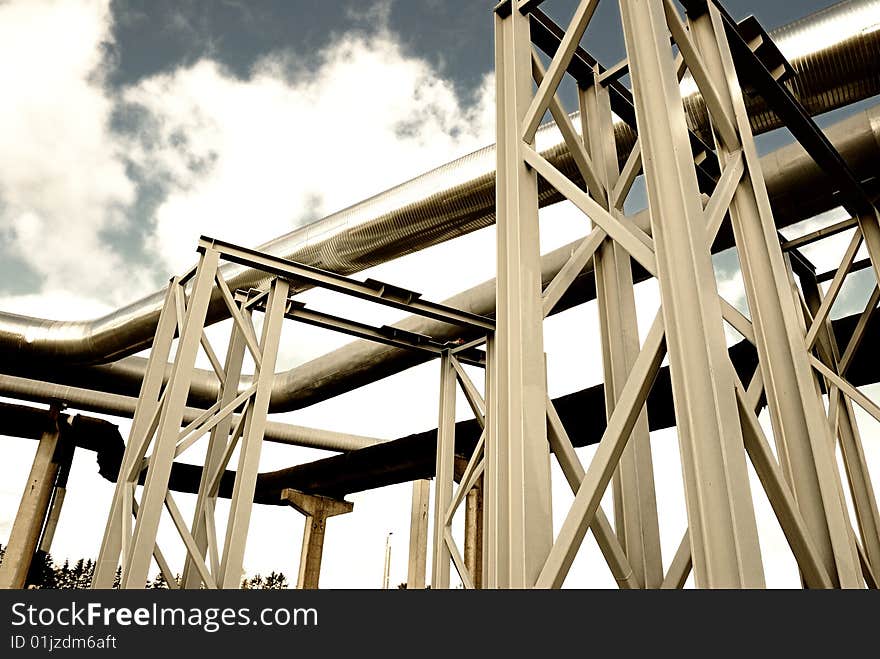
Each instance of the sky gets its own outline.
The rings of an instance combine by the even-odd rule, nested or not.
[[[254,247],[494,141],[492,1],[387,1],[81,0],[8,0],[0,3],[0,58],[15,65],[0,68],[5,103],[0,104],[0,309],[38,317],[92,318],[147,295],[193,263],[197,236],[204,234]],[[392,583],[405,581],[410,487],[402,485],[352,496],[355,512],[329,521],[321,585],[329,587],[377,587],[381,581],[386,534],[392,533]],[[436,426],[437,365],[431,363],[278,420],[389,439]],[[489,229],[367,271],[438,301],[494,275],[494,232]],[[602,381],[595,305],[587,305],[548,319],[545,328],[551,395],[567,393]],[[113,486],[98,478],[93,453],[78,452],[53,553],[60,559],[96,555]],[[278,569],[295,578],[303,520],[293,510],[255,506],[245,568],[250,574]],[[670,561],[686,524],[674,430],[653,435],[663,539],[664,563]],[[36,442],[5,438],[0,469],[0,541],[6,540]],[[616,3],[605,0],[584,39],[584,46],[607,66],[623,57]],[[344,343],[345,338],[305,327],[287,328],[278,369],[292,367]],[[753,491],[762,521],[762,548],[774,569],[770,585],[794,585],[798,576],[766,503]],[[725,3],[735,17],[754,14],[770,29],[830,4],[825,0],[778,3],[738,0]],[[541,213],[543,253],[586,234],[584,218],[561,203]],[[568,585],[614,586],[591,538],[575,565]],[[321,458],[326,452],[266,444],[260,465],[263,471]],[[745,310],[734,257],[718,259],[721,294]],[[640,326],[647,328],[657,304],[656,286],[649,282],[638,289]],[[558,528],[570,498],[557,474],[554,479],[554,517]],[[576,4],[570,0],[548,0],[545,10],[563,25]],[[845,236],[809,256],[830,268]],[[779,130],[758,140],[763,153],[789,140]],[[866,286],[857,284],[843,302],[852,313]],[[400,315],[371,311],[370,322],[390,322]],[[163,526],[161,541],[170,547],[174,532]],[[823,117],[825,125],[853,109]],[[459,418],[467,418],[464,399],[459,400]],[[876,468],[880,457],[872,447],[869,458]],[[331,303],[317,291],[307,299]],[[129,422],[114,418],[125,435]],[[211,329],[219,341],[226,327]],[[185,512],[193,502],[179,497]],[[164,549],[177,562],[182,554]],[[579,450],[586,463],[590,448]]]

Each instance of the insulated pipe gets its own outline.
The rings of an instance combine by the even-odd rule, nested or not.
[[[308,493],[340,498],[352,493],[435,476],[437,429],[432,429],[358,451],[332,456],[315,461],[259,475],[255,500],[263,504],[278,501],[282,488],[294,488]],[[601,440],[606,427],[606,415],[603,385],[599,384],[554,399],[553,403],[575,447],[597,444]],[[676,421],[668,366],[663,366],[655,380],[646,403],[650,428],[654,431],[674,426]],[[878,376],[875,365],[880,357],[880,347],[875,341],[861,340],[846,378],[856,387],[876,383]],[[758,365],[757,353],[751,344],[744,340],[729,347],[730,359],[740,378],[748,382]],[[470,456],[483,430],[476,420],[472,418],[455,423],[455,445],[457,455]],[[860,319],[861,313],[833,320],[833,329],[838,343],[844,346],[848,343]],[[873,313],[864,337],[877,336],[880,331],[880,308]]]
[[[342,454],[279,470],[258,474],[255,502],[270,505],[284,505],[279,495],[284,488],[292,488],[308,493],[341,498],[348,494],[434,476],[436,451],[436,428]],[[574,444],[584,446],[599,442],[605,429],[605,401],[602,383],[559,397],[553,402]],[[97,452],[101,476],[115,482],[125,446],[116,427],[103,420],[78,416],[72,421],[78,430],[76,445]],[[660,369],[647,401],[651,430],[658,430],[674,426],[675,420],[668,366]],[[0,403],[0,423],[7,434],[38,439],[47,411]],[[857,387],[871,384],[877,381],[876,365],[880,351],[876,342],[861,341],[847,375],[848,380]],[[168,487],[177,492],[197,493],[202,470],[200,466],[175,462]],[[746,340],[729,347],[730,358],[740,378],[748,379],[758,365],[756,351]],[[456,453],[470,455],[482,431],[475,418],[456,422]],[[839,344],[846,346],[859,322],[861,313],[833,320],[834,333]],[[236,473],[226,470],[217,496],[225,499],[231,496]],[[875,310],[865,336],[875,336],[880,330],[880,310]],[[33,399],[48,402],[47,396],[38,391]]]
[[[344,274],[349,274],[493,224],[495,146],[490,146],[447,164],[410,181],[261,246],[266,252]],[[876,63],[880,57],[880,0],[852,0],[834,6],[771,33],[782,53],[788,58],[798,76],[789,84],[806,107],[818,114],[880,93]],[[165,292],[161,291],[99,319],[88,321],[52,321],[6,313],[0,314],[0,350],[6,364],[36,360],[72,363],[102,363],[138,352],[151,344]],[[542,127],[537,136],[537,148],[561,169],[573,176],[576,172],[558,131],[553,124]],[[232,289],[259,286],[266,281],[265,275],[234,265],[223,270]],[[746,98],[753,128],[759,133],[778,126],[778,121],[755,96]],[[699,131],[705,129],[701,99],[686,86],[684,103],[692,126]],[[631,128],[619,122],[615,128],[619,153],[625,156],[633,139]],[[226,316],[219,295],[213,300],[208,319],[212,323]],[[560,200],[558,194],[544,185],[539,202],[544,205]]]
[[[62,401],[78,409],[131,418],[138,399],[122,395],[54,384],[6,375],[0,375],[0,390],[3,394],[23,400],[42,403]],[[348,434],[276,422],[267,422],[264,438],[268,441],[306,447],[337,451],[350,451],[381,443],[382,439]],[[185,408],[183,423],[190,423],[203,413],[202,409]]]
[[[276,376],[271,406],[273,412],[289,411],[313,404],[399,372],[427,360],[423,354],[394,348],[364,340],[358,340]],[[762,157],[761,162],[776,221],[781,228],[836,206],[837,202],[827,177],[800,145],[793,143]],[[45,380],[137,396],[146,363],[142,357],[127,357],[110,364],[87,366],[41,367],[30,364],[24,369],[13,364],[0,367]],[[875,177],[880,161],[880,105],[833,124],[826,132],[830,140],[855,172],[872,187],[877,184]],[[487,316],[494,315],[495,280],[488,280],[445,301],[446,305]],[[595,298],[595,287],[592,265],[588,265],[555,309],[554,313]],[[194,374],[189,404],[206,408],[217,400],[217,379],[213,372],[198,370]],[[400,328],[442,339],[455,339],[458,331],[445,324],[412,315],[395,325]],[[547,284],[566,262],[577,241],[544,255],[542,259],[543,284]],[[713,247],[716,252],[734,245],[729,226],[724,226]],[[647,213],[643,212],[632,218],[644,231],[651,233]],[[633,276],[636,283],[650,276],[634,262]]]
[[[423,355],[365,341],[358,340],[276,376],[272,400],[272,411],[285,411],[302,408],[333,397],[402,371],[427,360]],[[799,143],[793,143],[763,157],[761,163],[777,226],[781,228],[839,205],[825,175]],[[880,159],[880,104],[835,124],[825,132],[856,174],[875,185]],[[481,315],[493,316],[495,309],[495,282],[494,278],[447,300],[443,304]],[[423,317],[410,316],[394,326],[441,340],[450,340],[460,336],[461,330]],[[557,307],[556,312],[595,298],[595,281],[590,262]],[[577,240],[544,256],[542,260],[543,286],[547,285],[561,268],[577,245]],[[727,224],[719,233],[712,250],[716,252],[733,246],[735,240]],[[647,211],[634,215],[633,221],[649,234],[650,226]],[[650,275],[633,262],[633,278],[635,282],[647,280]]]

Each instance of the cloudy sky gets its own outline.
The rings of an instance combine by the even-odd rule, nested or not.
[[[176,0],[1,0],[0,6],[0,80],[5,100],[0,106],[0,309],[42,317],[90,318],[145,296],[192,263],[196,238],[202,233],[253,247],[494,141],[492,1],[460,1]],[[404,485],[354,496],[355,513],[330,521],[322,584],[327,586],[378,587],[386,534],[394,532],[393,582],[405,580],[410,487]],[[436,365],[427,365],[336,400],[283,417],[292,422],[390,439],[433,426],[436,421]],[[374,269],[383,277],[439,300],[494,275],[494,234],[489,230]],[[552,394],[566,393],[601,380],[597,343],[594,304],[549,319],[546,329]],[[96,555],[112,487],[97,477],[93,455],[79,452],[54,550],[59,558]],[[302,521],[292,510],[257,508],[246,563],[248,573],[279,569],[295,577]],[[685,525],[674,432],[654,434],[661,520],[672,520],[663,537],[665,562],[671,558]],[[0,541],[5,541],[35,447],[29,440],[5,439],[0,484]],[[623,56],[614,1],[602,3],[584,44],[605,64]],[[770,28],[827,5],[827,0],[781,3],[738,0],[726,3],[736,17],[754,13]],[[344,342],[343,338],[298,328],[288,331],[280,367],[290,367]],[[561,204],[543,214],[542,249],[546,252],[587,232],[583,219]],[[762,502],[762,540],[783,586],[797,577],[783,540]],[[614,585],[590,540],[572,572],[571,585]],[[322,451],[266,446],[262,471],[322,457]],[[733,303],[742,304],[736,274],[727,259],[720,287]],[[657,295],[651,283],[640,289],[640,323],[650,323]],[[567,23],[574,1],[552,0],[546,10],[561,23]],[[788,141],[779,133],[761,138],[762,152]],[[565,514],[566,493],[558,482],[557,524]],[[830,266],[835,254],[810,254]],[[453,259],[470,267],[448,268]]]

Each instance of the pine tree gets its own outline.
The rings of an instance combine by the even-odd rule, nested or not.
[[[94,563],[90,558],[84,564],[81,574],[77,577],[77,582],[75,586],[76,589],[89,589],[91,586],[92,579],[94,572]]]
[[[66,559],[62,567],[56,572],[56,580],[57,588],[62,589],[70,589],[74,588],[74,581],[73,572],[70,567],[68,559]]]
[[[249,579],[245,578],[242,582],[241,589],[247,590],[264,589],[264,580],[262,576],[258,573],[253,577]]]
[[[288,589],[288,584],[287,579],[283,573],[272,571],[265,580],[263,586],[264,589]]]
[[[147,589],[169,589],[168,584],[161,570],[152,581],[147,584]]]
[[[30,586],[45,589],[90,589],[96,564],[92,559],[79,558],[71,568],[69,559],[65,559],[64,563],[60,566],[55,563],[50,555],[40,552],[34,559],[28,582]],[[241,588],[246,590],[279,589],[289,588],[289,582],[283,572],[273,571],[265,577],[258,573],[250,578],[245,577],[241,583]],[[169,589],[169,584],[160,570],[152,581],[148,582],[146,587],[152,589]],[[121,566],[116,569],[112,587],[116,589],[120,588],[122,573]],[[5,552],[5,547],[0,543],[0,562]],[[174,576],[176,584],[180,584],[180,574]]]
[[[58,573],[50,554],[40,551],[34,558],[34,563],[30,573],[31,583],[38,588],[43,589],[56,589]]]
[[[78,589],[85,567],[85,559],[80,558],[75,564],[70,573],[70,584],[68,587],[72,589]]]

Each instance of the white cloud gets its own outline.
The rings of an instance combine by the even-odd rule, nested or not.
[[[461,103],[450,82],[440,78],[427,62],[404,54],[392,35],[382,29],[373,38],[354,33],[342,36],[319,54],[316,68],[305,71],[282,52],[260,60],[247,80],[236,79],[211,59],[148,79],[125,92],[125,102],[144,116],[142,130],[128,151],[139,166],[157,179],[171,182],[168,195],[157,211],[153,247],[171,269],[186,268],[193,260],[195,240],[202,233],[253,246],[284,233],[307,221],[338,210],[493,140],[492,131],[491,89],[488,82],[474,107]]]
[[[118,275],[124,266],[120,255],[101,242],[101,231],[119,226],[135,193],[134,183],[127,177],[118,144],[109,136],[109,121],[114,105],[103,87],[106,64],[101,43],[110,39],[110,16],[106,1],[54,2],[43,0],[0,4],[0,57],[6,64],[0,68],[0,84],[4,97],[0,113],[0,229],[8,235],[8,248],[16,251],[43,279],[44,291],[88,290],[101,299],[119,301]]]
[[[112,311],[113,306],[96,299],[89,291],[84,291],[80,294],[73,294],[61,291],[52,291],[41,293],[4,297],[0,297],[0,309],[18,314],[36,317],[50,316],[56,320],[79,320],[96,317]]]

